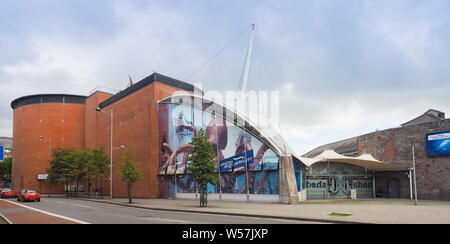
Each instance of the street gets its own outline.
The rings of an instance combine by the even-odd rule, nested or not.
[[[73,199],[59,198],[49,198],[43,197],[40,202],[32,202],[18,203],[21,205],[31,208],[47,212],[52,214],[66,217],[82,223],[99,224],[309,224],[317,222],[308,222],[292,220],[267,218],[262,218],[243,216],[237,216],[221,215],[201,213],[193,213],[153,210],[130,207],[119,206],[110,204]],[[9,202],[17,203],[16,199],[10,199]]]

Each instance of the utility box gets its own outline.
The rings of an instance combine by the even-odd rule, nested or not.
[[[351,193],[350,196],[351,194],[351,199],[357,199],[357,193],[356,189],[351,189]]]

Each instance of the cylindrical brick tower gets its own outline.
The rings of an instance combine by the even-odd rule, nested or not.
[[[13,110],[13,145],[12,186],[14,190],[19,191],[22,189],[35,189],[42,193],[48,193],[49,188],[51,193],[63,193],[63,186],[53,187],[48,187],[47,179],[38,179],[38,175],[42,176],[47,174],[49,155],[51,158],[51,150],[57,147],[65,147],[82,148],[85,144],[85,96],[61,94],[43,94],[39,95],[24,96],[15,100],[10,104]]]

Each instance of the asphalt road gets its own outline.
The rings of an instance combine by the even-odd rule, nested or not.
[[[41,202],[31,202],[19,203],[26,206],[81,221],[93,224],[311,224],[311,222],[300,221],[281,219],[261,218],[242,216],[233,216],[209,214],[152,210],[121,206],[104,203],[86,201],[73,199],[57,198],[41,198]],[[9,200],[15,202],[17,200]]]

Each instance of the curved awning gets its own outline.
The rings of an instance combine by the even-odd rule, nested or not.
[[[359,156],[355,157],[344,156],[335,152],[334,150],[326,150],[314,158],[299,157],[299,160],[309,167],[314,164],[320,162],[338,162],[345,163],[365,168],[370,170],[377,171],[392,171],[409,170],[409,168],[405,166],[401,166],[385,162],[380,161],[376,159],[370,154],[363,154]]]

